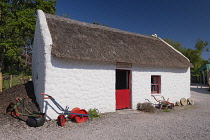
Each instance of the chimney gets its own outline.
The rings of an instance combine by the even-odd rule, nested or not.
[[[152,34],[150,36],[158,38],[156,37],[158,37],[157,34]]]

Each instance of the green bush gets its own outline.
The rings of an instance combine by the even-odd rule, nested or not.
[[[101,117],[100,112],[99,113],[98,109],[94,109],[96,108],[92,109],[89,109],[88,111],[88,115],[89,113],[91,120],[92,118]]]

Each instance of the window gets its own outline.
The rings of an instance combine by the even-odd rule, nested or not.
[[[160,91],[161,87],[161,77],[159,76],[151,76],[151,92],[152,94],[156,93],[160,93],[161,89]]]

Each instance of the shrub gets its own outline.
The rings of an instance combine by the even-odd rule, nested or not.
[[[98,109],[94,109],[96,108],[92,109],[89,109],[88,111],[88,115],[89,113],[91,120],[92,118],[101,117],[100,112],[99,113]]]
[[[156,109],[155,108],[151,103],[138,103],[137,106],[137,110],[143,111],[146,112],[155,112]]]

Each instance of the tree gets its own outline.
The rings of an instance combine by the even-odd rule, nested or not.
[[[181,53],[185,51],[186,49],[183,47],[182,46],[180,42],[177,42],[166,38],[166,39],[163,40],[165,41],[172,46],[177,50],[181,52]]]
[[[199,39],[198,39],[195,45],[195,47],[199,52],[201,55],[203,51],[207,51],[208,53],[209,49],[207,48],[208,42],[206,41],[204,42],[203,40]]]
[[[33,39],[34,35],[36,18],[36,12],[39,8],[40,9],[47,13],[55,14],[56,10],[55,6],[56,2],[56,0],[46,0],[48,1],[42,0],[2,0],[0,3],[0,8],[1,6],[0,13],[0,70],[5,71],[14,71],[12,70],[20,71],[24,71],[26,72],[30,70],[30,58],[32,50]]]
[[[200,39],[198,40],[197,41],[195,45],[195,49],[187,49],[183,47],[182,47],[181,43],[168,39],[163,39],[172,46],[179,51],[190,60],[191,63],[193,64],[194,68],[191,68],[191,73],[194,75],[198,75],[198,70],[197,72],[198,68],[199,68],[208,61],[203,59],[202,58],[201,56],[203,51],[208,51],[207,44],[208,46],[208,42],[207,41],[205,42]]]

